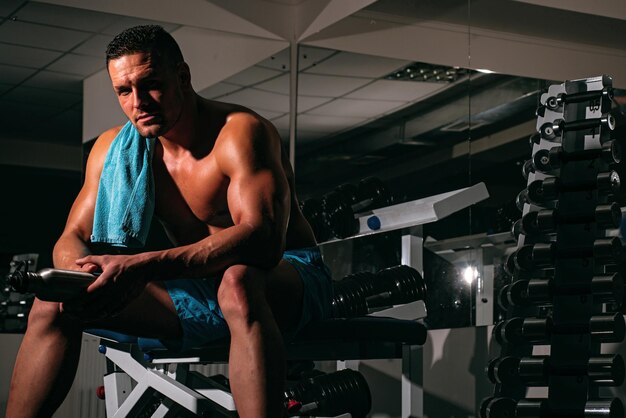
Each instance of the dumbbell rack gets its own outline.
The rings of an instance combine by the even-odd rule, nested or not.
[[[34,299],[33,295],[24,295],[19,293],[13,292],[4,278],[0,278],[0,333],[7,332],[25,332],[28,315]],[[37,266],[38,254],[20,254],[14,255],[10,263],[9,274],[13,273],[19,266],[23,265],[26,271],[35,271]]]
[[[532,159],[523,166],[528,179],[527,187],[517,199],[523,215],[513,228],[519,235],[517,248],[507,260],[506,266],[513,279],[500,294],[501,304],[507,307],[506,319],[495,326],[493,335],[501,345],[501,356],[491,361],[488,368],[489,377],[495,385],[494,395],[481,404],[481,418],[526,417],[623,417],[623,407],[619,399],[600,398],[600,386],[620,386],[624,377],[624,363],[619,355],[601,354],[601,343],[624,340],[624,320],[620,310],[623,296],[621,277],[615,272],[622,259],[622,244],[618,237],[607,238],[607,230],[619,227],[622,212],[612,199],[619,188],[619,177],[609,167],[619,162],[619,146],[611,137],[615,122],[610,113],[612,102],[612,80],[607,75],[552,85],[541,97],[537,115],[537,133],[531,137]],[[547,387],[547,398],[526,398],[528,387]],[[549,355],[533,355],[534,347],[549,345]]]
[[[351,253],[352,241],[370,235],[402,230],[400,241],[401,253],[401,264],[415,269],[423,276],[424,271],[423,258],[423,225],[435,222],[485,199],[490,196],[484,183],[478,183],[473,186],[399,204],[361,212],[353,215],[357,229],[352,236],[341,238],[331,238],[319,244],[326,262],[332,267],[333,261],[332,252],[341,246],[351,249],[341,253],[344,258],[347,253]],[[422,379],[423,359],[421,347],[405,347],[403,353],[401,387],[401,416],[406,417],[413,416],[418,417],[424,415],[423,406],[423,384]],[[381,316],[399,319],[414,320],[426,316],[425,303],[420,300],[415,302],[395,306],[379,311],[373,312],[368,316]],[[338,364],[338,368],[348,368],[359,369],[358,362],[349,360]],[[334,273],[338,278],[343,276]]]

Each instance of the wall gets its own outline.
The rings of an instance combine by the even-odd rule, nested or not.
[[[46,168],[0,165],[0,189],[3,193],[3,203],[0,207],[0,221],[2,226],[0,230],[0,260],[4,260],[14,254],[25,253],[40,253],[39,268],[51,266],[51,252],[54,244],[64,227],[67,215],[72,203],[80,188],[81,182],[81,175],[79,171],[59,170]],[[2,265],[0,271],[9,267]]]
[[[55,414],[53,418],[105,418],[104,402],[96,397],[96,388],[102,384],[102,379],[105,369],[104,356],[98,353],[98,339],[84,334],[79,367],[73,385],[64,402]],[[16,334],[0,334],[0,358],[4,359],[0,364],[0,416],[4,416],[5,412],[10,380],[13,368],[13,360],[16,356],[22,339],[22,335]]]

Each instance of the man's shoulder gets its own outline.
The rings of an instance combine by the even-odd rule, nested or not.
[[[110,129],[102,133],[96,140],[88,155],[87,170],[91,174],[93,178],[99,178],[100,173],[104,165],[104,161],[111,144],[123,127],[124,126],[119,126]]]
[[[102,138],[107,141],[111,141],[117,137],[117,136],[124,126],[125,125],[121,125],[111,128],[104,132],[100,135],[99,139]]]
[[[123,127],[123,124],[109,129],[101,134],[96,140],[92,149],[91,153],[106,153],[110,147],[111,144],[115,138],[116,138]]]
[[[247,132],[254,135],[252,136],[257,136],[259,132],[258,129],[266,129],[269,123],[270,122],[259,115],[251,111],[239,110],[241,111],[236,111],[229,114],[226,120],[225,127],[234,129],[237,132]]]

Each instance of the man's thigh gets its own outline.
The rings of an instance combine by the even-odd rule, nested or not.
[[[181,324],[172,300],[162,282],[152,282],[147,284],[143,292],[133,300],[119,313],[111,317],[89,323],[88,328],[101,328],[136,336],[154,338],[180,338],[182,334]]]
[[[276,321],[282,330],[287,330],[294,329],[297,325],[300,319],[303,305],[304,293],[304,285],[299,273],[293,265],[283,259],[279,263],[276,267],[269,272],[266,291],[267,299]]]
[[[298,331],[309,322],[328,318],[331,314],[332,288],[332,279],[329,271],[323,262],[318,248],[287,251],[278,266],[271,272],[268,281],[268,299],[278,322],[282,329],[286,331]]]

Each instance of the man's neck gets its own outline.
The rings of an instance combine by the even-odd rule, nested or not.
[[[195,93],[185,101],[185,104],[178,119],[172,128],[166,133],[158,138],[167,153],[175,156],[184,153],[192,152],[197,146],[203,142],[203,127],[200,121],[201,105],[201,99]]]

